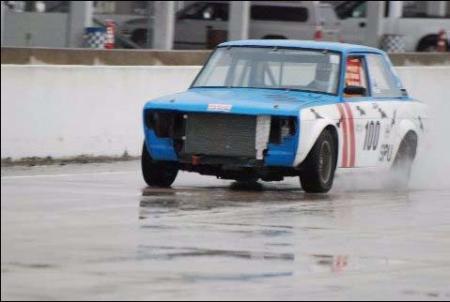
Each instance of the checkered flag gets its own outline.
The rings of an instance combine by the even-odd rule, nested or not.
[[[384,51],[392,53],[398,53],[405,52],[405,48],[403,36],[399,35],[385,34],[387,35],[384,35],[382,40],[381,47]]]
[[[103,49],[107,38],[106,31],[104,28],[98,27],[87,27],[86,30],[85,38],[84,39],[86,48],[90,48]]]

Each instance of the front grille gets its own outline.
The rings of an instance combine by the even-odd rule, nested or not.
[[[252,116],[221,114],[188,114],[186,120],[184,154],[193,154],[219,156],[229,156],[254,158],[256,155],[255,145],[256,117]]]

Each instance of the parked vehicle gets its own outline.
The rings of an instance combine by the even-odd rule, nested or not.
[[[338,41],[340,37],[340,24],[332,6],[328,4],[320,3],[316,1],[255,1],[251,3],[250,14],[251,18],[249,32],[249,37],[253,39],[296,39],[334,41]],[[230,5],[228,1],[202,1],[191,4],[177,14],[175,29],[175,48],[184,49],[202,49],[207,48],[208,43],[207,39],[208,29],[227,31],[228,27]],[[123,34],[127,35],[136,43],[144,45],[147,37],[148,18],[139,18],[125,23],[121,30]]]
[[[326,192],[331,189],[336,169],[373,168],[390,169],[401,187],[406,185],[418,145],[422,140],[426,117],[424,104],[410,98],[394,71],[386,54],[378,49],[349,44],[285,40],[247,40],[222,43],[215,51],[187,91],[149,101],[142,110],[145,138],[142,154],[142,172],[147,185],[166,187],[173,183],[180,169],[240,181],[278,181],[288,176],[299,176],[305,192]]]
[[[431,16],[413,11],[408,11],[406,6],[404,9],[403,17],[396,19],[391,19],[387,22],[390,13],[386,6],[385,21],[385,29],[391,34],[402,36],[405,48],[405,51],[420,51],[437,51],[438,35],[441,30],[450,31],[450,16],[443,17]],[[342,28],[342,41],[349,43],[365,44],[367,7],[367,1],[344,1],[335,7],[336,12],[341,20]]]

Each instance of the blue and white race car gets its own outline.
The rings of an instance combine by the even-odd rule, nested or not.
[[[219,45],[187,91],[149,101],[143,111],[145,138],[142,155],[142,171],[146,183],[151,186],[169,187],[180,169],[240,181],[278,181],[288,176],[299,176],[302,187],[306,192],[326,192],[331,189],[336,168],[344,169],[377,167],[389,169],[402,186],[406,185],[418,145],[422,139],[426,117],[424,104],[409,97],[393,68],[387,55],[378,49],[351,44],[284,40],[246,40],[227,42]]]

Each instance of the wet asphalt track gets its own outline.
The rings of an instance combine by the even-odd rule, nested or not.
[[[145,188],[140,176],[138,162],[2,169],[1,190],[1,299],[68,299],[276,299],[365,299],[450,300],[450,190],[412,190],[408,192],[386,192],[380,188],[355,188],[353,180],[338,177],[332,192],[327,195],[307,195],[300,191],[297,180],[293,178],[281,183],[268,184],[248,190],[237,188],[229,182],[185,173],[179,175],[173,189],[159,190]]]

